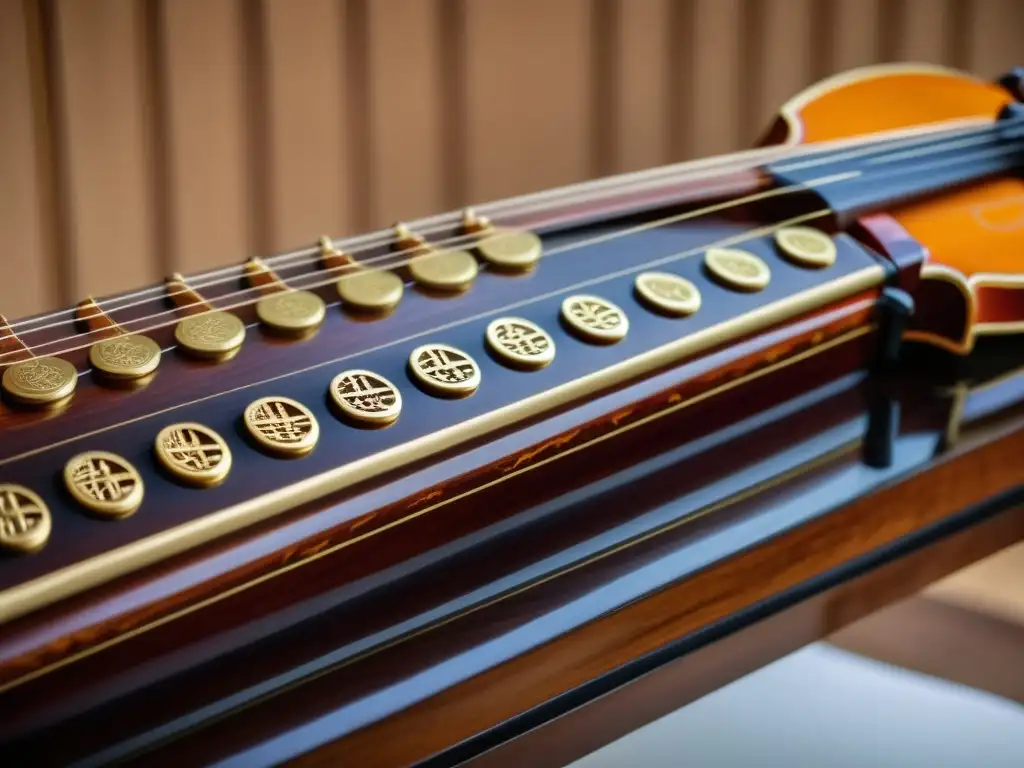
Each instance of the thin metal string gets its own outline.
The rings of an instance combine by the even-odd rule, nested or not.
[[[551,249],[544,254],[545,259],[558,254],[575,251],[641,232],[650,230],[772,197],[779,197],[809,188],[813,188],[857,177],[860,172],[848,172],[812,181],[800,186],[776,188],[638,225]],[[176,324],[181,318],[176,316],[179,308],[173,308],[122,323],[123,329],[129,333],[143,333]],[[46,342],[20,350],[14,350],[0,354],[0,359],[26,351],[33,353],[41,349],[68,341],[74,341],[108,329],[98,328],[83,333]],[[254,299],[249,299],[224,306],[217,306],[195,313],[192,317],[219,311],[226,311],[251,305],[260,299],[262,295]],[[142,328],[127,328],[123,327],[167,315],[176,315],[171,320]],[[334,277],[307,285],[298,285],[288,290],[307,290],[333,284],[337,278]],[[47,354],[63,354],[91,347],[92,341],[82,344],[54,351]],[[221,300],[258,291],[259,287],[243,289],[222,295]],[[395,268],[412,260],[406,260],[388,267]],[[325,270],[321,275],[334,270]]]
[[[842,146],[872,144],[860,150],[859,154],[883,153],[895,146],[911,146],[936,141],[934,134],[959,135],[977,130],[978,120],[957,120],[801,146],[797,150],[790,146],[760,148],[592,181],[517,197],[475,207],[485,216],[492,218],[528,213],[549,207],[554,199],[565,198],[564,203],[580,203],[630,192],[641,192],[667,183],[698,179],[734,171],[756,168],[756,163],[771,157],[813,155]],[[107,315],[144,303],[150,299],[110,306],[112,302],[123,301],[157,293],[166,298],[241,278],[246,274],[244,267],[235,265],[195,274],[185,279],[187,288],[167,293],[165,285],[153,286],[130,293],[114,296],[95,305]],[[344,240],[339,250],[350,255],[398,242],[392,229]],[[261,263],[269,268],[315,264],[319,250],[315,248],[307,248],[263,259]],[[414,222],[411,226],[417,235],[427,235],[446,230],[457,224],[459,213],[447,213]],[[58,318],[73,321],[76,309],[69,308],[8,325],[12,330]],[[432,244],[449,246],[473,241],[481,235],[465,234]],[[349,265],[349,269],[385,260],[401,253],[393,253],[367,259],[360,264]],[[22,335],[37,332],[63,323],[53,322],[21,331]],[[203,283],[188,283],[202,278],[227,276]],[[830,157],[817,161],[809,161],[811,165],[829,162]],[[966,125],[959,129],[950,129],[948,125]],[[888,141],[884,147],[878,147],[878,141]]]
[[[601,236],[600,239],[620,237],[675,222],[694,218],[716,211],[743,205],[764,198],[785,195],[867,175],[860,171],[850,171],[812,180],[801,184],[775,188],[663,219]],[[1020,152],[1020,148],[1012,144],[955,156],[939,161],[930,161],[871,175],[871,180],[879,182],[902,175],[924,172],[939,167],[961,164]],[[223,294],[216,301],[255,294],[253,298],[226,306],[217,306],[196,314],[233,309],[253,304],[263,298],[259,285]],[[0,359],[28,351],[31,355],[40,349],[76,340],[107,329],[100,328],[0,354]],[[283,286],[286,290],[306,290],[326,286],[336,281],[339,272],[350,270],[352,265],[346,264],[332,269],[324,270],[316,275],[333,275],[326,280],[305,285]],[[143,322],[154,318],[177,314],[177,307],[127,321],[122,326]],[[548,255],[584,247],[593,241],[585,240],[546,253]],[[143,329],[131,328],[130,332],[139,333],[176,323],[181,318],[175,317],[172,321]],[[406,258],[387,264],[385,268],[394,269],[410,263],[413,259]],[[411,252],[418,256],[423,253],[418,246],[398,253],[387,255],[389,259]],[[67,352],[90,346],[92,342],[60,351]]]

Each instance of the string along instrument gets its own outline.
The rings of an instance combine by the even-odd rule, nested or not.
[[[5,700],[2,739],[60,722],[222,654],[241,639],[203,646],[200,640],[243,628],[250,643],[264,618],[288,627],[324,608],[315,601],[424,558],[441,559],[525,511],[542,518],[552,501],[628,470],[656,447],[681,446],[847,374],[893,367],[912,345],[927,345],[955,358],[969,356],[980,338],[1024,331],[1024,110],[1021,71],[993,83],[939,68],[906,65],[865,68],[826,80],[789,101],[756,149],[566,187],[400,224],[383,231],[216,269],[21,320],[0,318],[0,627],[0,700]]]

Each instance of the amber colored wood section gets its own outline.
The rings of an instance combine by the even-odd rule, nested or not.
[[[489,200],[549,186],[570,183],[590,176],[592,90],[589,86],[591,3],[581,0],[552,3],[547,0],[494,0],[484,3],[466,3],[465,60],[469,199]]]
[[[797,586],[966,509],[1020,483],[1021,469],[1017,457],[1024,444],[1024,430],[1017,428],[975,450],[961,448],[931,470],[865,498],[642,600],[477,676],[399,714],[306,755],[294,764],[308,766],[333,764],[341,755],[357,764],[408,765],[501,722],[631,660]],[[841,604],[832,611],[855,610],[851,605]]]
[[[157,277],[153,258],[156,218],[151,191],[152,150],[147,132],[149,124],[144,62],[142,5],[130,0],[101,0],[89,3],[60,0],[53,7],[51,35],[58,46],[53,63],[61,108],[54,116],[60,123],[58,135],[66,165],[60,176],[66,185],[67,217],[60,225],[69,228],[65,245],[72,259],[72,290],[81,297],[87,294],[104,295],[137,287]]]
[[[25,4],[20,2],[0,3],[0,109],[4,114],[0,145],[0,258],[5,273],[4,286],[0,291],[0,312],[12,317],[21,317],[46,306],[53,306],[59,302],[58,282],[48,269],[49,256],[43,229],[46,221],[42,194],[45,168],[40,166],[40,152],[46,149],[45,138],[32,107],[36,101],[41,73],[32,71],[28,18]],[[15,277],[7,268],[7,261],[21,265]]]
[[[155,0],[151,4],[120,0],[12,0],[4,4],[0,110],[7,116],[1,138],[0,272],[0,310],[12,318],[149,281],[172,270],[198,271],[305,244],[322,233],[347,234],[391,221],[586,178],[744,147],[792,90],[848,67],[913,58],[959,66],[990,78],[1018,63],[1024,5],[1016,0],[575,0],[555,3],[542,0],[296,0]]]
[[[225,0],[162,0],[160,7],[165,56],[161,74],[166,79],[167,119],[169,206],[172,216],[171,268],[186,274],[210,266],[240,261],[254,253],[253,231],[262,212],[253,207],[257,191],[251,187],[258,166],[266,160],[261,148],[251,147],[253,120],[264,120],[265,116],[248,112],[249,97],[244,60],[247,45],[257,45],[258,41],[244,39],[242,4]]]
[[[865,628],[876,626],[874,611],[884,609],[879,616],[902,612],[902,602],[887,610],[885,606],[911,596],[934,581],[1024,536],[1024,511],[1016,509],[815,596],[711,644],[669,662],[655,670],[465,763],[468,768],[504,768],[528,764],[537,768],[559,768],[804,646],[825,638],[856,652],[868,652],[867,644],[859,641]],[[905,641],[927,656],[935,637],[911,633]],[[872,637],[883,639],[878,633],[869,629]]]
[[[337,235],[355,230],[351,216],[350,153],[351,138],[345,113],[351,73],[347,71],[344,45],[347,28],[346,4],[338,0],[265,0],[261,3],[266,39],[266,98],[268,106],[263,116],[267,123],[267,184],[269,199],[269,248],[277,252],[307,245],[323,234]]]

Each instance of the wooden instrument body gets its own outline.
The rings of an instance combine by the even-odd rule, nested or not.
[[[999,429],[952,445],[953,402],[911,376],[883,394],[863,374],[876,352],[880,319],[875,309],[884,280],[899,281],[925,309],[909,336],[965,353],[979,336],[1018,321],[1013,304],[995,305],[976,266],[977,245],[1012,252],[1020,235],[1009,225],[1018,183],[1008,178],[866,219],[853,234],[897,264],[887,277],[883,260],[842,235],[839,271],[875,270],[869,278],[682,355],[421,454],[321,496],[179,552],[8,622],[0,639],[0,694],[13,713],[0,731],[16,754],[33,755],[47,742],[69,760],[116,744],[153,765],[152,747],[170,738],[162,759],[239,757],[295,756],[323,746],[310,760],[345,758],[364,765],[408,765],[467,741],[477,751],[529,729],[519,716],[660,649],[701,646],[706,631],[727,632],[730,620],[775,597],[788,605],[862,558],[885,559],[884,551],[902,541],[901,555],[936,538],[934,527],[961,510],[1021,483],[1013,454],[1024,433],[1011,408],[1024,397],[1020,378],[1000,384]],[[17,584],[54,572],[54,567],[97,557],[287,485],[381,453],[684,338],[696,325],[640,311],[624,273],[605,295],[628,310],[633,328],[625,344],[604,348],[579,345],[558,323],[556,293],[581,282],[695,248],[770,220],[757,204],[720,211],[593,252],[555,256],[524,278],[484,273],[469,293],[449,300],[412,290],[392,318],[364,323],[334,310],[316,338],[286,343],[254,330],[237,358],[212,367],[169,354],[154,380],[132,392],[103,388],[84,378],[69,410],[48,415],[1,409],[0,478],[39,487],[55,511],[54,547],[1,572]],[[883,72],[825,86],[791,102],[784,114],[791,144],[960,117],[992,118],[1001,91],[957,75]],[[545,236],[547,249],[760,190],[760,176],[739,171],[721,179],[551,208],[518,224],[559,221]],[[146,508],[128,521],[100,524],[70,509],[53,473],[80,445],[118,451],[142,470],[150,496]],[[243,488],[230,482],[213,491],[188,491],[171,485],[150,459],[151,440],[161,425],[181,420],[205,422],[230,438]],[[237,421],[241,408],[266,390],[296,397],[315,409],[326,434],[316,453],[295,463],[269,459],[247,445]],[[394,428],[372,432],[339,424],[324,401],[325,384],[342,368],[375,366],[410,393],[405,412]],[[430,339],[470,348],[484,369],[485,386],[465,401],[439,401],[415,390],[404,372],[404,359],[426,326],[446,329]],[[557,340],[556,365],[532,374],[503,369],[479,347],[484,313],[504,305],[542,324]],[[777,257],[766,240],[755,246],[775,270],[774,294],[717,293],[693,259],[689,265],[713,312],[699,322],[713,325],[831,282],[838,272],[803,272]],[[894,404],[904,408],[896,436],[865,462],[880,434],[890,434]],[[899,99],[907,78],[924,78],[928,99]],[[927,314],[937,301],[963,309],[959,321]],[[535,318],[516,303],[552,293]],[[793,508],[804,510],[783,536],[774,528]],[[638,210],[634,217],[598,222],[610,208]],[[1000,543],[1021,536],[1016,522],[998,527]],[[245,752],[264,741],[280,752]],[[594,602],[599,591],[622,601]],[[674,570],[653,567],[673,557]],[[696,567],[695,548],[709,558]]]

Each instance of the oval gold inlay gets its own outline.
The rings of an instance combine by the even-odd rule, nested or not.
[[[64,471],[65,485],[74,499],[88,510],[101,517],[113,519],[124,518],[134,513],[140,507],[144,494],[143,481],[135,467],[125,459],[113,453],[102,451],[89,451],[74,456],[66,465]]]
[[[531,232],[497,229],[483,234],[477,245],[477,249],[482,257],[490,264],[499,269],[509,271],[525,271],[530,269],[541,259],[543,247],[541,239]]]
[[[154,450],[161,465],[178,480],[193,486],[208,487],[218,484],[226,478],[232,466],[232,454],[225,440],[216,431],[197,423],[187,422],[167,426],[158,433],[154,443]]]
[[[378,313],[390,312],[400,302],[404,289],[402,280],[396,274],[382,270],[365,270],[341,277],[336,283],[336,288],[340,297],[347,307],[360,311]]]
[[[24,554],[32,553],[41,549],[49,539],[52,527],[50,512],[44,501],[34,492],[22,485],[3,483],[0,487],[0,551]]]
[[[815,268],[825,268],[835,263],[837,256],[837,248],[832,238],[820,231],[810,227],[786,227],[778,230],[775,234],[776,243],[782,252],[793,262],[800,266]]]
[[[721,283],[736,290],[754,292],[762,290],[769,284],[771,275],[768,265],[754,254],[737,249],[711,248],[706,252],[704,263],[710,273]]]
[[[316,293],[302,290],[288,290],[269,295],[259,300],[255,305],[256,314],[265,327],[276,332],[297,335],[307,333],[318,327],[324,321],[326,314],[325,303]]]
[[[175,328],[175,338],[182,349],[196,357],[204,359],[214,359],[227,357],[238,351],[243,343],[246,329],[244,324],[236,315],[223,311],[211,311],[201,313],[182,319]]]
[[[455,292],[466,290],[479,273],[476,258],[468,251],[454,250],[435,252],[413,258],[408,267],[412,278],[421,286],[438,291]]]
[[[694,313],[701,307],[701,294],[692,282],[675,274],[662,272],[644,272],[636,278],[635,289],[642,302],[654,311],[675,316],[686,316]]]
[[[472,357],[461,350],[447,345],[434,343],[421,346],[413,351],[409,359],[409,367],[415,381],[428,393],[443,397],[458,397],[470,395],[479,387],[481,376],[479,367]]]
[[[583,340],[598,343],[615,343],[627,335],[629,327],[628,317],[622,309],[608,300],[592,295],[575,295],[567,298],[562,302],[561,313],[562,320],[574,334]]]
[[[250,435],[259,446],[272,453],[284,456],[301,456],[311,451],[315,446],[319,437],[319,426],[317,420],[311,411],[300,403],[289,398],[279,396],[263,397],[251,403],[244,412],[244,423]]]
[[[485,337],[489,348],[500,361],[517,368],[540,368],[549,364],[555,358],[555,345],[551,336],[538,325],[526,319],[515,317],[506,317],[494,320],[488,326],[485,332]]]
[[[332,401],[346,418],[363,425],[382,426],[394,422],[398,417],[402,408],[402,398],[397,386],[383,376],[368,370],[350,370],[338,374],[331,382],[329,390]]]
[[[101,374],[113,379],[135,379],[147,376],[157,370],[161,357],[161,350],[158,344],[146,335],[131,334],[107,339],[92,345],[89,352],[90,365]]]
[[[53,357],[40,357],[13,364],[5,370],[2,379],[2,386],[7,395],[13,400],[22,404],[40,406],[51,405],[65,400],[72,395],[76,388],[78,378],[76,368],[64,359]]]

